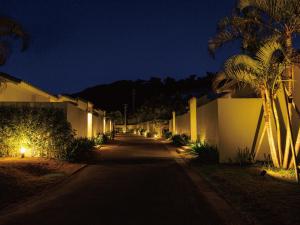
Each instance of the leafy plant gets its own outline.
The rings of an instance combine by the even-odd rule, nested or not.
[[[144,134],[146,130],[142,128],[141,127],[138,131],[139,136],[140,135],[144,135]]]
[[[172,136],[172,132],[171,132],[167,130],[163,130],[163,134],[162,134],[165,139],[170,139]]]
[[[208,144],[205,142],[197,142],[192,144],[191,145],[191,149],[189,153],[195,156],[197,160],[203,163],[218,163],[219,161],[219,154],[217,148]]]
[[[69,146],[67,155],[66,160],[75,162],[80,161],[87,159],[87,158],[93,149],[95,143],[94,140],[93,140],[86,138],[76,138],[76,140],[75,138],[70,146]]]
[[[180,135],[176,134],[178,135],[173,135],[172,137],[172,141],[175,146],[183,146],[188,144],[189,143],[189,139],[187,135]]]
[[[27,150],[26,155],[34,157],[41,157],[61,159],[66,159],[67,152],[74,139],[74,133],[69,122],[67,121],[64,113],[61,109],[25,106],[21,107],[13,106],[0,106],[0,156],[11,157],[15,157],[20,156],[20,148],[26,148]]]
[[[106,134],[98,134],[97,137],[96,136],[93,140],[95,145],[102,145],[108,143],[109,139],[110,141],[110,136]]]
[[[255,160],[254,161],[255,153],[250,151],[249,148],[245,147],[247,148],[241,149],[243,148],[238,148],[236,160],[240,165],[241,166],[250,165],[248,164],[253,164]]]
[[[150,131],[146,133],[146,137],[148,138],[152,138],[156,136],[154,135],[158,135],[156,134],[158,133]]]

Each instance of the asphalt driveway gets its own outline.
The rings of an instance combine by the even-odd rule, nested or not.
[[[213,210],[209,206],[198,194],[194,185],[182,169],[174,160],[163,144],[153,140],[134,136],[122,136],[117,138],[116,142],[112,145],[103,149],[95,162],[52,191],[42,196],[38,200],[25,204],[10,214],[5,215],[0,217],[0,224],[33,225],[155,225],[198,225],[221,224]]]

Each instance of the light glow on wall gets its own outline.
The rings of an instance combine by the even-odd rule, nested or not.
[[[103,132],[105,135],[106,131],[106,117],[103,117]]]
[[[89,112],[87,115],[87,136],[88,138],[92,138],[92,133],[93,129],[92,129],[93,127],[92,126],[93,120],[92,122],[93,118],[93,114]]]

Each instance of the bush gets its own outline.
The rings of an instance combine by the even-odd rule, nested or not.
[[[138,134],[140,135],[144,135],[144,134],[146,130],[142,128],[138,130]]]
[[[51,108],[33,107],[25,106],[21,107],[11,106],[0,106],[0,156],[9,157],[7,156],[14,157],[20,156],[20,148],[22,147],[28,149],[25,154],[26,155],[34,157],[43,157],[61,159],[66,159],[68,152],[68,150],[74,139],[74,133],[69,122],[67,120],[64,112],[60,109]]]
[[[195,156],[196,156],[196,159],[202,163],[218,163],[219,161],[219,156],[217,148],[206,143],[197,142],[197,143],[192,144],[191,147],[190,153]]]
[[[188,136],[183,134],[184,135],[176,135],[172,136],[172,141],[174,145],[179,146],[183,146],[188,144],[189,142],[189,138]]]
[[[100,145],[108,143],[109,139],[110,141],[110,136],[109,136],[106,134],[98,134],[98,135],[97,137],[93,139],[95,145]]]
[[[89,155],[93,149],[95,143],[94,140],[93,140],[86,138],[76,138],[76,140],[75,138],[70,146],[69,146],[67,155],[66,160],[70,161],[75,162],[87,159],[89,156]]]
[[[163,135],[162,133],[163,137],[163,138],[168,139],[172,138],[172,132],[171,132],[167,130],[163,130]]]
[[[255,155],[253,152],[251,152],[247,147],[243,149],[239,148],[238,149],[236,159],[237,163],[241,164],[239,165],[241,166],[250,165],[248,164],[252,164],[254,163],[254,159]]]

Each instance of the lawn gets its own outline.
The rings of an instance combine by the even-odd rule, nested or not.
[[[291,182],[293,175],[291,171],[286,172],[280,171],[268,170],[266,176],[261,176],[260,173],[263,168],[258,166],[242,167],[230,165],[202,165],[195,163],[191,163],[192,167],[208,181],[213,189],[214,189],[236,209],[241,212],[243,217],[251,224],[261,224],[270,225],[279,224],[283,225],[300,224],[300,218],[299,214],[300,206],[300,185]]]
[[[35,158],[15,159],[17,158],[2,158],[0,161],[0,210],[14,203],[18,203],[40,193],[48,188],[49,188],[61,181],[83,166],[82,164],[68,163],[54,160],[50,160]]]

